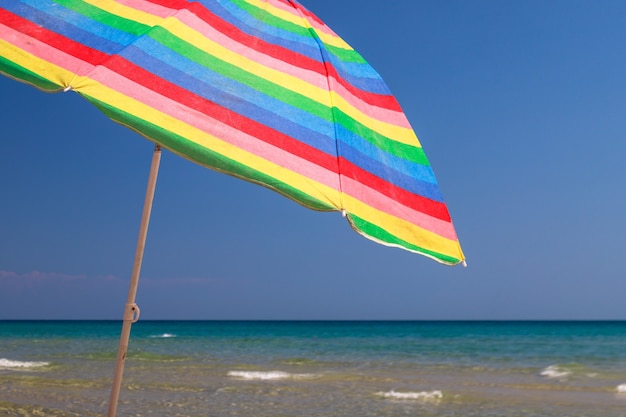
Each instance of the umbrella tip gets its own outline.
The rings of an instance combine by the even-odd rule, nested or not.
[[[72,87],[73,86],[69,85],[63,89],[63,92],[66,92],[72,89]]]
[[[346,217],[347,214],[345,209],[342,209],[341,212],[342,216],[345,217]]]

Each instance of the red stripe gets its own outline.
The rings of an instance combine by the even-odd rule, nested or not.
[[[306,16],[309,19],[316,21],[319,25],[323,26],[327,26],[320,18],[300,4],[296,1],[282,0],[285,4],[285,2],[296,9],[302,14]]]
[[[337,172],[337,161],[335,156],[327,154],[292,137],[230,110],[167,81],[120,57],[116,56],[105,63],[106,67],[126,78],[133,81],[162,95],[209,116],[221,122],[260,140],[284,150],[299,158],[309,161],[325,169],[333,172]],[[371,188],[376,190],[408,207],[445,221],[451,221],[446,205],[409,192],[389,182],[382,179],[346,160],[341,157],[341,173]]]
[[[102,63],[109,57],[109,55],[76,42],[62,35],[44,28],[28,20],[13,14],[3,9],[0,9],[0,20],[7,26],[15,30],[40,41],[81,60],[96,65]]]
[[[42,28],[26,20],[0,9],[0,19],[7,25],[67,53],[92,64],[104,61],[104,66],[126,78],[169,98],[205,114],[250,135],[332,172],[337,172],[337,162],[336,158],[269,127],[216,104],[155,75],[148,71],[118,56],[113,56],[106,60],[108,55],[73,41],[63,36]],[[408,207],[445,221],[451,221],[445,205],[411,193],[380,178],[346,160],[341,158],[341,173],[371,188],[376,190]]]
[[[205,114],[261,140],[278,147],[331,171],[336,172],[337,168],[337,162],[335,157],[322,152],[291,137],[260,123],[247,118],[237,113],[220,106],[208,100],[165,80],[119,56],[109,56],[56,33],[40,27],[27,20],[0,10],[2,21],[10,22],[13,28],[44,42],[54,48],[61,50],[82,60],[94,64],[99,63],[126,78],[171,99]]]
[[[298,157],[309,161],[328,170],[336,172],[337,168],[337,162],[335,157],[322,152],[283,133],[228,109],[165,80],[142,68],[137,66],[121,57],[115,55],[103,65],[124,77],[175,101],[209,116],[223,123],[270,144],[285,150]]]
[[[241,31],[238,27],[226,21],[215,15],[199,3],[189,3],[184,0],[149,0],[153,3],[166,7],[178,9],[187,9],[214,28],[237,42],[294,66],[333,78],[352,94],[368,104],[396,111],[402,111],[398,102],[392,95],[384,95],[367,92],[356,87],[341,77],[330,62],[321,62],[278,45],[275,45]],[[306,15],[313,15],[309,11]]]
[[[332,172],[337,172],[337,160],[335,156],[323,152],[292,137],[226,108],[195,94],[159,77],[144,69],[135,65],[121,57],[115,56],[106,62],[105,66],[120,75],[160,94],[243,132],[249,135],[286,151],[299,158],[306,160]],[[445,221],[451,221],[445,204],[434,201],[409,192],[393,184],[378,177],[346,160],[341,157],[341,173],[371,188],[376,190],[408,207]]]
[[[353,164],[340,156],[340,166],[341,174],[353,179],[358,182],[378,191],[405,206],[426,214],[430,216],[444,221],[451,222],[451,218],[445,203],[435,201],[419,195],[412,193],[385,180]]]
[[[299,158],[306,160],[332,172],[337,172],[337,160],[334,155],[330,155],[285,134],[230,110],[167,81],[138,66],[116,55],[105,64],[106,67],[126,78],[133,81],[162,95],[209,116],[221,122],[260,140],[284,150]],[[437,202],[412,193],[385,180],[380,178],[345,159],[341,158],[341,173],[371,188],[376,190],[408,207],[445,221],[451,221],[447,208],[444,203]]]

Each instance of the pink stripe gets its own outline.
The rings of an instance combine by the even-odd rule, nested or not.
[[[289,64],[283,61],[264,54],[237,42],[231,38],[226,36],[189,11],[184,11],[176,16],[180,21],[192,29],[202,34],[207,38],[227,49],[267,67],[298,78],[317,87],[328,90],[327,78],[312,71],[307,71]]]
[[[323,184],[333,189],[338,190],[338,177],[336,173],[322,168],[315,164],[297,157],[290,153],[244,133],[209,117],[205,114],[187,107],[127,79],[105,67],[95,67],[35,39],[30,38],[5,26],[0,24],[0,34],[4,40],[12,41],[13,45],[20,47],[27,52],[76,74],[81,74],[81,67],[85,69],[84,74],[93,68],[90,75],[91,79],[162,112],[203,131],[209,132],[223,140],[241,149],[261,157],[280,166]]]
[[[298,157],[280,148],[276,147],[212,118],[205,114],[159,94],[118,74],[105,67],[99,67],[89,76],[94,80],[106,86],[172,117],[184,123],[211,134],[226,142],[231,144],[243,150],[261,157],[269,161],[334,189],[338,189],[338,177],[336,173],[322,168],[320,166]]]
[[[169,17],[179,10],[177,9],[172,9],[156,4],[143,0],[117,0],[117,2],[131,8],[142,11],[155,16],[163,18]]]
[[[342,176],[342,184],[343,192],[363,202],[376,209],[402,219],[450,240],[457,240],[457,236],[452,223],[433,217],[400,204],[391,198],[384,195],[348,177]]]
[[[335,33],[327,26],[325,24],[321,25],[315,20],[308,19],[300,13],[300,11],[290,4],[286,4],[285,2],[278,0],[268,0],[267,2],[275,7],[291,14],[295,17],[304,20],[312,27],[317,30],[325,33],[331,36],[339,38],[339,36]],[[310,11],[309,9],[309,13],[314,14]]]
[[[273,163],[304,176],[333,189],[337,190],[339,186],[337,174],[265,142],[222,123],[202,113],[181,104],[127,79],[105,67],[98,67],[91,75],[92,79],[106,86],[200,130],[207,132],[245,151],[261,157]],[[342,177],[343,192],[378,210],[391,214],[432,232],[452,240],[456,240],[456,234],[451,223],[437,219],[420,212],[401,205],[396,201],[379,193],[368,187],[349,178]]]
[[[181,22],[222,46],[251,60],[267,67],[303,80],[308,83],[327,91],[329,87],[327,78],[313,71],[308,71],[267,55],[241,44],[226,36],[189,11],[185,10],[176,15]],[[351,105],[368,116],[384,122],[405,128],[411,127],[404,113],[377,107],[364,102],[352,94],[336,80],[332,79],[335,91]]]
[[[206,132],[216,132],[213,134],[242,149],[334,189],[338,189],[338,179],[336,173],[324,169],[315,164],[297,157],[290,153],[246,134],[209,117],[204,114],[175,102],[125,78],[105,67],[98,67],[91,73],[91,78],[121,93]],[[456,235],[451,224],[399,205],[394,201],[351,179],[344,177],[344,192],[378,209],[409,221],[449,239],[456,239]],[[10,41],[27,52],[76,74],[84,74],[95,67],[35,39],[30,38],[1,24],[0,31],[2,38]]]
[[[94,68],[93,64],[88,63],[38,40],[16,31],[4,25],[0,24],[0,37],[15,46],[20,48],[24,51],[41,59],[64,69],[77,75],[84,75]]]
[[[329,88],[328,81],[325,77],[317,73],[294,66],[250,48],[235,41],[214,28],[188,10],[170,9],[150,2],[134,0],[117,0],[123,5],[163,18],[175,15],[181,22],[219,44],[235,52],[267,67],[301,79],[310,84],[325,90]],[[377,107],[364,102],[349,91],[334,79],[332,79],[334,90],[350,104],[364,114],[381,121],[401,127],[410,129],[411,127],[404,113]],[[275,0],[271,0],[270,4],[291,13],[295,16],[301,18],[299,11],[291,6]],[[322,29],[333,36],[338,36],[326,26],[322,27],[315,22],[308,22],[318,29]]]
[[[301,79],[310,84],[325,90],[329,88],[327,79],[316,72],[308,71],[262,53],[239,43],[214,28],[188,10],[184,9],[175,15],[181,22],[219,44],[243,56],[267,67]],[[401,127],[410,129],[411,127],[404,113],[377,107],[364,102],[355,96],[333,78],[334,90],[350,104],[364,114],[381,121]],[[172,15],[179,10],[169,9],[149,2],[133,0],[120,0],[120,2],[130,7],[164,18]],[[300,17],[298,11],[289,5],[272,0],[271,4]],[[331,31],[332,36],[337,36]]]
[[[380,121],[404,128],[411,129],[411,125],[403,112],[399,112],[379,107],[366,103],[354,96],[340,83],[336,82],[336,79],[332,78],[333,84],[333,90],[337,92],[338,95],[342,97],[350,104],[366,115]]]
[[[238,130],[206,115],[159,94],[127,79],[105,67],[98,67],[91,75],[92,79],[106,86],[200,130],[208,132],[224,141],[241,149],[333,189],[338,190],[338,178],[335,172],[324,169],[317,165]],[[406,207],[366,186],[349,178],[343,177],[343,191],[347,194],[378,210],[391,214],[432,232],[452,240],[457,238],[452,224],[429,216]]]
[[[91,73],[91,78],[123,94],[199,129],[206,132],[213,132],[214,135],[239,148],[334,189],[338,189],[338,179],[336,173],[324,169],[306,160],[296,157],[290,153],[244,133],[170,99],[131,81],[104,67],[98,67]],[[434,218],[400,205],[395,201],[349,178],[343,177],[344,192],[377,209],[403,219],[452,240],[456,240],[456,234],[451,224]],[[81,74],[81,69],[91,69],[95,67],[35,39],[29,38],[0,24],[0,31],[4,40],[14,38],[13,44],[32,54],[74,73]]]

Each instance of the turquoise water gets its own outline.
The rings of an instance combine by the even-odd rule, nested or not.
[[[141,321],[133,325],[117,416],[239,416],[243,417],[324,416],[348,417],[419,416],[570,416],[626,417],[626,322],[267,322]],[[100,416],[106,413],[121,323],[102,321],[0,321],[0,416]]]

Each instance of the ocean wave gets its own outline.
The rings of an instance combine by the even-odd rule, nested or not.
[[[567,377],[571,375],[571,372],[564,369],[556,365],[551,365],[541,370],[540,375],[550,379],[562,379]]]
[[[387,398],[395,399],[408,400],[434,401],[438,401],[442,399],[443,395],[442,391],[438,390],[431,391],[413,392],[397,392],[392,390],[388,392],[378,392],[377,395]]]
[[[43,362],[21,361],[17,361],[11,360],[4,358],[0,358],[0,368],[27,368],[40,367],[49,365],[49,362]]]
[[[174,334],[168,333],[164,333],[159,335],[155,335],[149,336],[152,338],[173,338],[177,336]]]
[[[314,376],[311,374],[294,374],[281,371],[229,371],[227,375],[232,377],[249,380],[271,380],[294,379],[299,379],[310,378]]]
[[[626,394],[626,383],[622,384],[621,384],[616,387],[616,391],[621,394]]]

